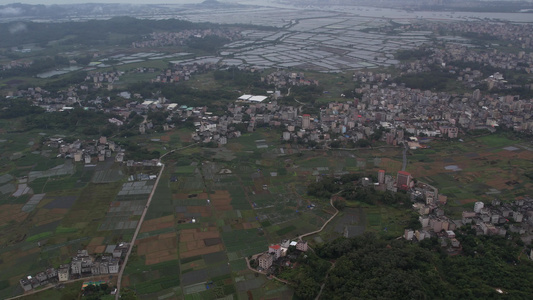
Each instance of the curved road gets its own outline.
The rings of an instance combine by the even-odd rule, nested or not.
[[[334,206],[333,201],[333,196],[338,194],[342,192],[342,190],[334,194],[330,199],[330,205],[335,209],[335,213],[324,223],[320,229],[315,231],[304,234],[297,237],[300,241],[304,237],[312,235],[320,232],[336,217],[339,212],[339,210]],[[267,275],[263,272],[261,272],[252,268],[247,257],[245,257],[248,269],[254,272],[264,275]],[[321,286],[320,292],[319,293],[315,299],[316,300],[318,300],[321,295],[322,292],[325,285],[325,281],[324,282]],[[332,263],[332,264],[326,275],[325,279],[326,281],[329,275],[329,273],[335,266],[335,263]],[[288,281],[278,278],[275,276],[273,276],[274,279],[284,283],[286,284],[290,284]]]
[[[337,193],[333,195],[332,196],[330,199],[330,205],[335,209],[335,213],[326,221],[320,229],[315,231],[311,232],[298,236],[298,240],[302,240],[303,237],[309,236],[320,232],[328,225],[330,221],[332,221],[335,216],[339,213],[339,211],[333,204],[333,196],[338,194],[342,192],[342,190]]]

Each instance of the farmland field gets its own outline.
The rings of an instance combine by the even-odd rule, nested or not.
[[[402,166],[401,148],[360,149],[356,151],[330,150],[301,151],[293,145],[282,144],[279,140],[280,131],[261,129],[232,140],[224,147],[216,148],[193,147],[166,156],[164,162],[166,166],[155,192],[124,275],[124,285],[133,290],[143,299],[247,299],[250,295],[256,298],[291,298],[293,290],[249,271],[244,258],[267,250],[268,245],[318,229],[335,213],[327,200],[307,196],[307,185],[324,176],[339,176],[351,172],[374,176],[381,169],[394,178]],[[2,143],[2,157],[7,163],[0,178],[0,228],[6,232],[0,239],[7,247],[0,249],[1,281],[10,282],[9,287],[0,290],[0,297],[4,298],[22,293],[16,282],[23,276],[36,273],[44,268],[68,262],[78,249],[87,249],[91,254],[103,253],[107,245],[131,239],[148,196],[154,187],[154,181],[127,181],[129,177],[142,171],[109,161],[87,166],[56,158],[50,151],[34,152],[30,142],[39,138],[39,133],[28,137],[8,136],[10,144]],[[417,180],[432,184],[448,197],[448,213],[456,218],[475,201],[491,199],[495,195],[505,201],[513,200],[516,195],[524,195],[533,188],[533,182],[522,174],[533,169],[533,153],[517,141],[502,134],[475,138],[465,138],[464,142],[432,141],[430,149],[409,150],[407,169]],[[350,201],[347,207],[320,233],[306,239],[313,245],[345,235],[352,236],[371,231],[389,237],[401,236],[410,219],[410,210],[377,204],[373,205]],[[180,146],[190,138],[184,128],[164,133],[164,145],[157,141],[152,147],[160,150],[171,145]],[[157,169],[148,169],[141,172],[156,173]],[[29,175],[28,179],[17,179]]]

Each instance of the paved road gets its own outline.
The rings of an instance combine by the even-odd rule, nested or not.
[[[47,290],[54,288],[58,285],[61,284],[67,284],[79,281],[95,281],[93,278],[95,277],[83,277],[81,278],[75,279],[62,282],[60,282],[57,284],[50,284],[42,289],[29,291],[24,293],[24,294],[9,298],[4,299],[6,300],[12,300],[21,298]],[[106,274],[105,277],[108,278],[109,274]]]
[[[407,144],[404,142],[401,143],[404,145],[403,154],[403,156],[402,171],[405,171],[406,170],[407,162]]]
[[[120,271],[118,275],[117,284],[117,292],[114,299],[118,300],[120,296],[121,282],[123,274],[133,247],[143,222],[146,214],[148,210],[154,194],[157,187],[165,166],[166,165],[162,164],[161,169],[155,183],[151,193],[149,197],[138,224],[133,237],[129,248],[123,263]]]
[[[120,271],[118,275],[117,284],[117,292],[114,299],[118,300],[120,296],[121,280],[130,255],[133,247],[135,243],[138,233],[139,232],[143,222],[146,214],[150,206],[150,204],[163,172],[165,166],[166,165],[162,164],[161,169],[155,183],[142,214],[131,242],[131,244],[129,248]],[[199,142],[187,146],[172,150],[162,155],[159,159],[161,161],[162,158],[171,153],[197,145]]]

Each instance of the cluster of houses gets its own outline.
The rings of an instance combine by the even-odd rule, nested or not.
[[[308,245],[306,241],[294,241],[286,240],[279,244],[270,245],[267,252],[255,255],[254,256],[257,261],[258,265],[258,269],[261,271],[267,271],[274,263],[281,265],[289,263],[290,258],[288,255],[289,247],[293,247],[301,252],[305,252],[309,249]]]
[[[22,60],[24,59],[20,59],[16,60],[13,60],[4,64],[0,65],[0,69],[3,70],[9,70],[15,68],[27,68],[31,66],[33,62],[34,61]]]
[[[204,38],[208,36],[215,36],[227,39],[231,41],[239,39],[242,37],[240,28],[213,28],[211,29],[197,29],[181,30],[178,32],[154,32],[147,36],[141,41],[132,42],[132,48],[145,48],[160,47],[181,45],[185,45],[190,40],[194,38]]]
[[[505,236],[510,232],[519,234],[526,241],[531,241],[533,237],[533,198],[527,197],[520,197],[511,203],[503,203],[496,198],[487,207],[484,202],[479,201],[474,204],[473,211],[463,211],[461,219],[454,220],[446,216],[441,206],[447,204],[447,197],[439,193],[437,188],[420,181],[414,184],[408,173],[399,171],[396,187],[406,189],[415,203],[413,207],[420,214],[419,219],[421,226],[420,230],[405,229],[404,236],[405,240],[415,240],[419,241],[436,236],[440,238],[442,247],[447,247],[450,254],[460,253],[461,249],[460,242],[456,239],[453,231],[463,226],[471,226],[475,231],[477,235],[494,235]]]
[[[381,76],[372,78],[372,72],[366,72],[365,83],[354,91],[363,95],[359,101],[354,100],[354,106],[362,110],[358,115],[371,121],[382,122],[388,122],[394,127],[404,127],[407,132],[414,135],[424,134],[429,135],[438,135],[441,127],[458,127],[460,131],[466,131],[480,129],[494,130],[494,127],[500,126],[519,131],[533,132],[533,99],[522,99],[518,96],[509,95],[503,96],[495,94],[484,94],[477,89],[473,93],[457,94],[442,92],[434,92],[408,88],[404,86],[389,82]],[[494,74],[495,81],[500,78],[499,74]]]
[[[279,105],[276,100],[282,96],[277,92],[262,101],[240,101],[230,104],[224,116],[213,116],[206,107],[198,108],[180,106],[163,97],[154,100],[142,99],[141,95],[125,91],[119,94],[125,99],[136,98],[124,107],[103,108],[106,99],[95,99],[87,101],[84,105],[93,105],[88,108],[116,114],[107,121],[122,126],[130,113],[146,114],[149,110],[170,112],[164,130],[172,129],[172,117],[190,118],[195,122],[197,129],[193,136],[196,141],[213,142],[223,145],[230,137],[237,137],[244,131],[252,131],[261,126],[285,127],[282,138],[287,141],[300,141],[326,144],[335,141],[346,142],[374,138],[373,134],[382,128],[388,132],[380,138],[391,145],[398,145],[409,135],[439,136],[456,139],[463,131],[482,129],[493,131],[499,126],[519,131],[533,132],[533,100],[511,95],[504,96],[482,92],[478,89],[471,93],[459,94],[413,89],[391,82],[391,74],[366,71],[355,71],[352,77],[359,87],[354,90],[358,98],[330,103],[320,109],[319,113],[312,115],[304,114],[299,106]],[[53,98],[50,93],[38,87],[19,91],[11,95],[26,97],[49,111],[64,110],[81,101],[76,93],[80,87],[72,86]],[[184,80],[196,72],[219,68],[215,63],[180,64],[161,73],[159,79],[166,82]],[[315,80],[304,79],[304,73],[277,71],[263,76],[263,80],[281,85],[318,84]],[[505,81],[501,74],[494,74],[488,78],[476,70],[466,68],[456,75],[462,80],[475,81],[484,79],[496,87]],[[88,80],[97,83],[116,80],[120,73],[91,73]],[[417,61],[405,66],[407,73],[418,64],[423,67],[430,63]],[[151,120],[145,120],[138,129],[142,133],[150,129]],[[516,56],[531,60],[531,54],[520,53]],[[242,122],[243,126],[234,127]]]
[[[214,63],[208,62],[202,62],[204,63],[184,64],[174,64],[172,69],[167,69],[163,71],[152,80],[152,82],[172,83],[177,82],[190,80],[190,79],[193,74],[202,73],[209,72],[207,71],[218,69],[218,65]]]
[[[92,71],[87,73],[87,75],[85,79],[86,82],[91,82],[93,83],[95,88],[100,88],[104,86],[104,84],[108,85],[108,84],[112,86],[113,83],[120,80],[120,76],[124,75],[125,72],[121,71],[112,71],[104,72]]]
[[[261,77],[261,81],[271,85],[273,84],[276,88],[295,86],[303,86],[301,85],[308,86],[313,85],[318,86],[320,81],[312,79],[306,79],[304,72],[290,72],[283,70],[279,70],[266,75]]]
[[[116,153],[115,158],[115,162],[123,162],[125,154],[124,150],[117,144],[113,141],[108,141],[107,137],[103,136],[96,140],[84,141],[78,139],[71,143],[67,143],[61,138],[51,138],[44,143],[49,147],[58,149],[59,153],[56,157],[71,158],[76,162],[83,162],[86,164],[90,164],[96,161],[102,162],[109,158],[111,158],[113,153]]]
[[[499,37],[497,38],[508,41],[515,44],[524,49],[533,48],[533,40],[531,33],[533,30],[533,25],[529,23],[516,24],[511,22],[489,22],[485,21],[473,22],[433,22],[419,21],[419,22],[407,24],[402,26],[402,30],[410,30],[421,31],[430,30],[434,32],[438,32],[473,33],[477,34],[481,37],[484,35]]]
[[[492,201],[490,205],[485,206],[485,202],[475,202],[473,211],[465,211],[462,215],[462,223],[466,225],[471,224],[475,229],[477,235],[498,235],[505,236],[508,231],[522,235],[531,235],[533,232],[533,198],[527,197],[521,197],[510,203],[503,203],[496,199]]]
[[[468,74],[468,70],[454,66],[457,62],[478,64],[484,66],[506,70],[522,71],[526,73],[532,73],[533,69],[530,65],[533,60],[533,53],[528,53],[524,51],[520,51],[516,53],[501,52],[496,50],[477,51],[465,45],[450,43],[444,43],[438,47],[431,48],[433,54],[427,57],[423,57],[414,61],[403,63],[396,66],[405,74],[411,74],[421,72],[428,72],[432,70],[428,66],[437,65],[444,67],[450,74],[457,75],[456,79],[463,82],[468,86],[472,87],[482,82],[485,77],[480,76],[484,74],[478,70],[474,76],[467,76],[463,78],[464,73]]]
[[[121,243],[117,245],[108,245],[103,255],[99,255],[95,257],[90,255],[87,250],[78,250],[77,254],[72,259],[70,264],[63,264],[57,268],[48,268],[46,271],[38,273],[34,276],[27,276],[19,280],[20,285],[25,292],[50,283],[66,282],[72,279],[76,279],[84,277],[111,274],[116,274],[120,271],[121,259],[127,252],[130,245],[127,243]]]

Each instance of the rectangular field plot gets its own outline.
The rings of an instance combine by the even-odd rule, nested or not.
[[[259,235],[262,230],[256,229],[246,229],[242,230],[235,230],[227,232],[222,232],[222,238],[226,247],[228,252],[235,252],[238,257],[243,257],[265,251],[265,250],[268,245],[266,238],[262,235]]]
[[[156,264],[168,261],[172,261],[177,259],[177,236],[173,231],[168,233],[162,234],[148,238],[143,239],[136,242],[138,246],[138,255],[145,255],[145,264],[148,265]]]
[[[152,181],[135,181],[137,182],[132,182],[124,183],[121,190],[119,191],[118,195],[120,196],[133,195],[150,194],[153,188],[154,182]]]
[[[224,250],[224,246],[220,238],[220,234],[217,227],[210,227],[206,228],[186,229],[180,230],[179,242],[180,258],[183,259],[194,257],[201,255],[206,255]]]

